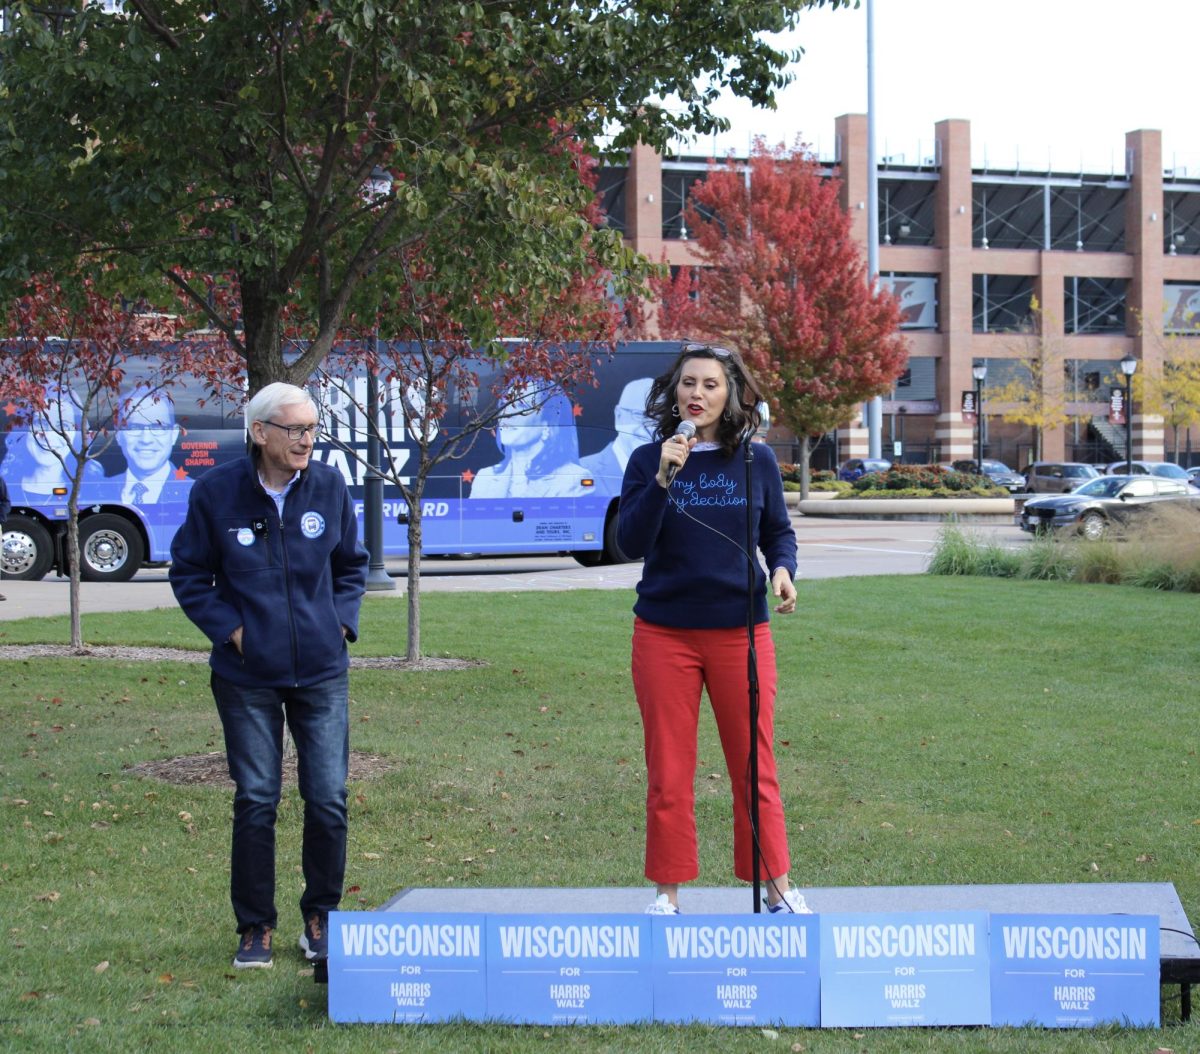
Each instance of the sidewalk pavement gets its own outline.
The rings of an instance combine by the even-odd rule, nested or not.
[[[942,527],[928,522],[834,521],[793,515],[797,533],[800,580],[879,574],[918,574],[924,570]],[[584,588],[633,590],[641,575],[641,562],[585,568],[568,556],[549,555],[472,558],[430,557],[422,560],[421,592],[552,591]],[[165,568],[141,570],[130,583],[81,583],[81,609],[86,613],[175,607]],[[8,599],[0,604],[0,621],[29,617],[64,615],[69,611],[69,581],[50,575],[39,582],[2,580],[0,590]],[[405,599],[406,560],[392,557],[385,565],[397,588],[368,595],[398,601]],[[1026,542],[1016,527],[964,526],[965,530],[1013,545]]]
[[[583,588],[598,589],[633,589],[641,575],[641,563],[585,568],[569,558],[551,556],[519,559],[431,560],[422,565],[421,592],[552,591]],[[165,569],[143,569],[130,582],[81,582],[81,610],[86,614],[176,607]],[[69,580],[50,575],[38,582],[3,580],[0,591],[7,599],[0,603],[0,621],[29,617],[64,615],[69,612]],[[371,591],[367,596],[404,600],[406,569],[402,561],[388,562],[387,568],[397,587],[393,590]]]

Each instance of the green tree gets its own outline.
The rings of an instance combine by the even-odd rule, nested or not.
[[[613,231],[592,232],[583,211],[591,194],[575,174],[576,154],[561,147],[572,138],[626,148],[639,139],[661,147],[677,134],[721,127],[710,108],[722,88],[768,106],[790,59],[762,36],[792,27],[803,8],[845,0],[769,0],[537,3],[345,0],[214,3],[204,0],[130,0],[122,12],[87,3],[69,16],[20,2],[10,6],[0,56],[0,277],[16,289],[31,273],[87,261],[111,263],[110,285],[128,297],[149,294],[163,276],[244,355],[251,392],[276,378],[303,382],[328,354],[351,316],[369,320],[383,298],[397,305],[416,300],[399,295],[405,255],[418,246],[452,320],[481,343],[498,335],[491,296],[555,297],[593,255],[610,271],[616,295],[638,285],[639,271]],[[229,276],[231,309],[223,310],[205,276]],[[416,330],[421,320],[394,318],[389,328]],[[303,349],[288,355],[289,336],[303,341]]]
[[[1172,429],[1173,458],[1178,463],[1180,455],[1180,432],[1200,423],[1200,352],[1195,333],[1156,333],[1151,336],[1163,354],[1161,374],[1140,368],[1132,378],[1132,397],[1143,413],[1161,416],[1165,424]]]
[[[1013,355],[1003,360],[1011,365],[1008,380],[998,385],[989,385],[985,390],[986,403],[991,405],[1002,420],[1031,427],[1034,432],[1034,452],[1031,460],[1039,460],[1042,455],[1042,439],[1046,431],[1062,427],[1077,417],[1067,410],[1067,395],[1063,381],[1066,359],[1062,341],[1046,334],[1043,310],[1036,296],[1030,299],[1030,314],[1011,347]],[[977,412],[984,413],[985,407],[981,405]]]

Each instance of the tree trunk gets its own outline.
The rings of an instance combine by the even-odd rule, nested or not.
[[[408,622],[406,660],[415,663],[421,657],[420,642],[420,567],[422,528],[420,514],[420,495],[414,491],[408,501],[409,513],[409,520],[407,532],[408,548],[407,577],[407,608]]]
[[[268,384],[278,381],[285,381],[302,386],[309,378],[294,378],[286,365],[282,352],[281,307],[268,295],[264,282],[242,275],[241,280],[242,306],[242,319],[244,323],[248,396],[252,396]]]
[[[73,493],[68,508],[67,557],[69,572],[70,643],[74,653],[81,654],[85,652],[81,623],[80,564],[77,497]],[[74,488],[78,492],[79,482],[74,481]]]

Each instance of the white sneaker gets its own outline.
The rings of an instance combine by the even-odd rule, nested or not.
[[[790,887],[783,895],[782,899],[775,904],[768,907],[768,912],[775,913],[813,914],[812,910],[807,906],[804,896],[794,887]]]
[[[649,915],[673,916],[680,914],[678,907],[670,901],[667,894],[659,894],[654,902],[647,908],[645,913]]]

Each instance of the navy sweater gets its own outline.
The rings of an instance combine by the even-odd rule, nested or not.
[[[667,492],[655,481],[660,459],[660,443],[639,446],[626,466],[619,506],[618,543],[627,556],[645,559],[634,612],[647,622],[681,628],[729,628],[747,624],[747,566],[744,552],[746,528],[746,480],[743,448],[727,459],[719,450],[693,450]],[[780,472],[774,454],[765,444],[754,443],[751,473],[754,542],[772,571],[784,566],[794,578],[796,567],[796,539],[785,504]],[[766,575],[756,555],[754,565],[754,622],[768,621]]]
[[[214,643],[209,665],[223,678],[250,687],[312,686],[345,672],[349,661],[342,626],[351,642],[356,639],[360,604],[365,589],[368,555],[357,541],[357,522],[353,503],[340,472],[320,462],[312,462],[287,493],[281,521],[275,503],[259,482],[256,463],[249,456],[205,473],[191,488],[187,515],[171,546],[170,584],[183,611]],[[228,638],[238,626],[244,626],[241,655]]]

